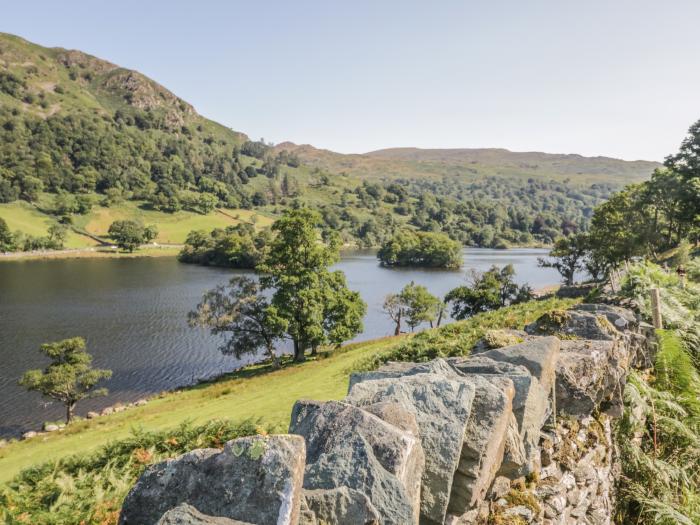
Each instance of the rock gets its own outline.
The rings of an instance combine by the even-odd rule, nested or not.
[[[462,446],[462,442],[474,397],[474,387],[461,379],[452,379],[433,373],[419,373],[398,378],[370,380],[354,384],[347,398],[348,402],[361,407],[385,401],[399,402],[403,408],[415,415],[425,456],[425,468],[422,479],[421,496],[421,515],[426,519],[439,523],[444,521],[451,492],[453,477],[459,462]],[[442,366],[443,362],[431,366]]]
[[[35,431],[29,431],[22,434],[22,439],[30,439],[35,437],[39,434]]]
[[[572,310],[581,311],[603,315],[620,331],[627,329],[635,329],[639,326],[639,322],[636,317],[633,311],[628,309],[617,306],[604,304],[597,304],[581,303],[573,307]]]
[[[507,429],[512,415],[512,402],[515,392],[512,380],[504,377],[471,375],[464,377],[474,385],[475,393],[470,416],[464,436],[464,441],[458,466],[454,476],[448,512],[455,515],[460,515],[466,512],[478,502],[484,500],[487,491],[501,466],[505,449]]]
[[[518,505],[506,509],[503,513],[506,516],[510,516],[520,518],[528,523],[532,521],[534,517],[533,511],[529,508],[523,505]]]
[[[589,416],[596,409],[602,406],[603,410],[621,410],[623,404],[622,391],[630,365],[631,356],[628,352],[628,347],[620,340],[613,341],[599,340],[574,340],[562,342],[562,349],[557,369],[558,378],[556,388],[557,410],[562,413],[577,417]]]
[[[478,354],[482,357],[490,358],[497,361],[524,366],[540,383],[543,389],[548,392],[552,391],[554,383],[557,363],[560,351],[560,340],[556,337],[541,337],[519,344],[502,348],[494,349]]]
[[[88,413],[87,411],[86,418],[89,419],[93,419],[99,417],[100,415],[98,412],[94,411],[89,411]]]
[[[252,525],[245,522],[221,517],[214,517],[205,515],[201,513],[194,507],[186,503],[182,503],[176,507],[166,512],[157,523],[157,525]]]
[[[44,424],[43,426],[43,430],[46,432],[55,432],[59,430],[60,429],[58,425],[54,424]]]
[[[488,499],[492,500],[496,500],[503,497],[509,493],[510,489],[510,479],[504,476],[497,476],[494,480],[489,490],[488,495]]]
[[[7,446],[8,445],[8,441],[5,439],[0,439],[0,448],[3,448]]]
[[[499,474],[514,479],[533,470],[539,461],[539,452],[538,445],[541,428],[551,412],[548,394],[541,386],[539,382],[524,366],[504,361],[499,362],[487,356],[488,352],[467,358],[455,358],[448,361],[455,369],[467,375],[472,374],[496,376],[509,378],[513,382],[515,390],[512,407],[517,427],[510,425],[507,430],[504,460]]]
[[[303,436],[307,449],[307,462],[304,478],[304,488],[308,491],[323,489],[332,490],[345,487],[366,495],[383,523],[418,523],[419,495],[415,490],[423,472],[421,442],[410,432],[399,428],[360,408],[346,403],[333,401],[324,403],[309,401],[297,401],[293,408],[289,432]],[[341,494],[335,494],[334,498],[314,500],[314,504],[327,505],[349,504],[347,500],[339,499]],[[353,505],[359,505],[358,500],[354,498]]]
[[[515,345],[525,341],[525,340],[530,338],[531,336],[524,331],[511,329],[499,329],[497,330],[488,330],[482,338],[477,341],[471,351],[471,355],[473,355],[491,349]]]
[[[281,435],[268,437],[262,436],[245,437],[228,442],[223,450],[213,449],[199,449],[170,460],[148,467],[126,497],[122,508],[119,524],[154,525],[169,510],[182,503],[188,503],[204,515],[228,518],[257,525],[276,524],[292,525],[298,523],[305,455],[304,440],[298,436]]]
[[[428,362],[423,363],[401,362],[388,362],[375,371],[352,373],[350,377],[348,392],[350,392],[355,384],[370,380],[396,378],[411,375],[430,373],[453,378],[458,376],[446,360],[439,358]]]
[[[315,523],[326,525],[353,525],[357,524],[368,525],[377,525],[382,521],[379,513],[371,502],[368,496],[361,492],[347,487],[340,487],[335,489],[304,490],[304,495],[307,506],[314,516]]]
[[[105,407],[105,408],[101,410],[100,415],[103,416],[110,415],[114,413],[114,408],[112,407]]]
[[[555,335],[565,339],[575,338],[597,340],[611,340],[617,337],[620,333],[605,315],[592,313],[584,311],[569,310],[565,311],[558,310],[545,314],[525,328],[528,333],[534,335]]]
[[[122,404],[118,404],[113,407],[113,412],[115,413],[119,413],[124,411],[128,408],[124,405]]]

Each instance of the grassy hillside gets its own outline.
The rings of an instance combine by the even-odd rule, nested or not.
[[[191,230],[204,230],[209,231],[215,228],[222,228],[242,222],[252,223],[260,227],[267,227],[274,221],[271,215],[256,211],[235,209],[217,210],[205,215],[186,211],[168,213],[144,208],[143,203],[136,201],[126,201],[109,207],[98,205],[85,215],[74,215],[73,226],[78,232],[85,231],[95,236],[108,240],[108,228],[114,220],[129,219],[139,221],[145,225],[155,225],[159,233],[154,242],[162,244],[182,244]],[[17,201],[0,205],[0,218],[4,219],[12,231],[18,230],[33,236],[45,236],[50,225],[55,222],[56,217],[44,210],[50,206],[51,197],[43,194],[37,206],[23,201]],[[84,248],[98,246],[99,242],[90,237],[71,230],[65,244],[65,248]]]
[[[487,329],[504,327],[517,328],[531,322],[545,312],[572,304],[571,300],[550,299],[520,304],[484,314],[434,330],[348,345],[336,352],[322,353],[320,358],[295,365],[290,364],[281,370],[273,371],[266,365],[251,366],[218,381],[164,395],[146,405],[113,415],[74,423],[68,430],[14,443],[0,449],[0,483],[8,481],[23,468],[80,451],[84,453],[92,451],[111,440],[125,438],[135,426],[150,431],[172,428],[185,421],[201,423],[217,418],[236,420],[259,418],[262,424],[285,430],[293,403],[299,398],[310,398],[324,400],[342,398],[346,392],[350,371],[368,367],[369,363],[401,351],[416,338],[416,349],[422,348],[422,342],[427,336],[432,342],[432,356],[466,354]],[[444,334],[446,339],[440,340],[440,334]]]
[[[504,149],[493,148],[483,149],[440,149],[396,148],[379,150],[363,154],[345,155],[304,145],[297,145],[288,142],[277,145],[276,149],[295,153],[304,163],[334,172],[345,172],[351,175],[369,179],[384,177],[400,178],[443,177],[459,177],[465,180],[477,180],[484,177],[533,178],[572,182],[580,184],[609,183],[622,185],[648,179],[654,169],[660,167],[661,163],[646,161],[627,161],[605,157],[586,157],[574,154],[552,154],[537,152],[514,152]]]

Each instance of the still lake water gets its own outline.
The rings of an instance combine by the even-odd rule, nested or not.
[[[189,329],[185,316],[196,305],[204,291],[226,281],[232,274],[245,272],[180,264],[173,258],[137,258],[133,259],[86,259],[3,262],[0,266],[0,436],[16,436],[27,430],[38,428],[43,421],[61,419],[63,409],[55,404],[46,404],[39,395],[22,390],[16,383],[25,370],[45,367],[47,360],[37,351],[40,343],[78,336],[85,337],[96,366],[113,370],[113,378],[105,384],[110,390],[109,397],[81,402],[77,410],[78,415],[116,403],[132,401],[150,394],[177,387],[236,368],[250,361],[221,355],[217,350],[220,340],[201,329]],[[359,291],[368,305],[364,331],[356,340],[369,339],[393,334],[393,325],[381,309],[384,295],[397,291],[412,280],[427,287],[433,294],[441,296],[464,281],[468,269],[486,270],[492,265],[514,264],[517,281],[538,288],[558,282],[558,275],[553,269],[537,268],[537,257],[545,255],[547,250],[529,249],[498,250],[464,249],[464,268],[460,271],[405,269],[387,269],[379,266],[375,254],[369,251],[345,252],[337,268],[345,271],[350,289]]]

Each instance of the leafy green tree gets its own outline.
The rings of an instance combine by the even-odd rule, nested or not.
[[[126,251],[132,252],[142,244],[148,242],[157,236],[157,230],[155,226],[144,227],[141,223],[131,220],[116,220],[110,226],[108,232],[109,236],[115,241],[120,248]]]
[[[48,229],[48,237],[49,243],[53,249],[62,249],[68,234],[68,230],[66,226],[62,224],[58,223],[53,223]]]
[[[337,236],[331,234],[324,243],[319,232],[320,218],[318,214],[306,208],[286,210],[282,217],[271,226],[275,236],[266,255],[257,269],[262,287],[272,291],[271,304],[276,307],[279,316],[287,322],[287,333],[294,344],[294,360],[300,361],[304,360],[306,350],[315,348],[329,341],[329,332],[336,343],[341,333],[344,339],[361,331],[361,323],[353,321],[366,308],[358,294],[349,293],[343,280],[337,272],[331,272],[327,269],[339,259]],[[326,302],[331,294],[342,295],[342,302],[335,304]]]
[[[458,287],[448,292],[444,301],[452,304],[452,318],[459,320],[465,319],[479,313],[497,309],[509,305],[527,301],[533,299],[533,292],[529,285],[518,286],[514,280],[515,271],[511,264],[501,268],[494,266],[484,273],[472,271],[470,277],[470,285]]]
[[[245,354],[256,354],[261,348],[271,361],[274,368],[279,368],[280,362],[275,350],[275,343],[283,338],[287,327],[287,322],[278,315],[276,309],[263,294],[258,282],[247,277],[232,277],[227,285],[220,285],[206,292],[196,309],[190,313],[188,318],[190,326],[200,326],[209,327],[212,334],[222,336],[226,339],[219,349],[224,355],[233,355],[239,359]]]
[[[405,316],[406,324],[410,327],[412,332],[419,325],[424,322],[432,323],[436,320],[437,310],[439,299],[428,292],[427,288],[421,285],[417,285],[412,281],[402,289],[401,294],[402,300],[406,307]]]
[[[459,268],[462,261],[460,244],[451,239],[447,235],[439,233],[417,232],[409,230],[404,230],[398,232],[390,239],[382,245],[377,256],[383,266],[411,266],[441,268]]]
[[[4,219],[0,217],[0,252],[11,252],[17,249],[15,242],[15,237],[12,232],[11,232],[7,223]]]
[[[559,239],[555,244],[553,249],[549,253],[547,258],[538,258],[538,266],[543,267],[553,268],[557,270],[563,278],[564,284],[569,286],[574,284],[575,274],[585,268],[585,263],[588,250],[588,237],[581,233]]]
[[[252,224],[241,223],[224,229],[214,229],[209,234],[200,230],[190,232],[179,255],[179,261],[187,263],[195,263],[210,266],[219,266],[243,269],[254,269],[261,262],[269,247],[271,240],[271,232],[267,229],[257,232]]]
[[[436,321],[438,327],[444,314],[445,304],[436,297],[429,293],[426,287],[419,285],[412,281],[397,294],[388,294],[385,298],[383,309],[395,324],[394,335],[399,335],[401,330],[401,323],[405,322],[412,330],[423,322],[430,322],[431,328]]]
[[[41,352],[51,359],[51,363],[43,370],[31,370],[26,372],[18,383],[31,391],[36,391],[48,398],[62,403],[66,409],[66,424],[71,423],[76,404],[82,399],[107,395],[107,388],[95,388],[99,381],[110,378],[113,373],[109,370],[92,368],[92,357],[85,349],[85,342],[83,338],[78,337],[41,345]]]

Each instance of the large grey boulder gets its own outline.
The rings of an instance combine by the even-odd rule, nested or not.
[[[370,380],[394,378],[411,375],[430,373],[453,378],[457,376],[454,370],[447,361],[441,358],[437,358],[428,362],[421,363],[403,362],[390,362],[386,363],[376,370],[365,372],[353,372],[350,377],[348,392],[350,392],[355,384]]]
[[[539,381],[525,366],[504,361],[497,361],[483,354],[466,358],[454,358],[447,360],[455,369],[466,375],[477,375],[503,377],[510,379],[513,383],[515,391],[512,403],[512,409],[515,417],[520,443],[516,442],[512,427],[508,430],[503,463],[499,475],[515,478],[528,473],[537,466],[539,451],[538,447],[540,431],[551,412],[550,392],[542,388]]]
[[[207,516],[198,511],[196,508],[186,503],[182,503],[176,507],[166,512],[157,523],[157,525],[253,525],[248,523],[227,518]]]
[[[339,489],[345,487],[366,495],[373,509],[367,510],[368,514],[378,513],[381,523],[418,523],[419,495],[411,489],[417,486],[423,472],[421,442],[414,434],[384,421],[370,412],[346,403],[333,401],[324,403],[312,401],[297,401],[293,408],[289,432],[303,436],[307,450],[304,484],[306,491]],[[306,499],[311,510],[322,515],[331,515],[339,504],[339,492],[333,497]],[[352,505],[360,504],[353,495]],[[343,505],[350,505],[346,499]]]
[[[354,384],[346,400],[356,406],[367,406],[386,401],[396,402],[415,415],[425,456],[425,469],[423,474],[421,490],[421,521],[431,523],[443,523],[451,492],[454,475],[460,459],[463,437],[470,414],[475,390],[472,385],[460,379],[452,379],[433,373],[419,373],[395,378],[368,380]]]
[[[621,340],[610,341],[600,340],[571,340],[562,342],[562,349],[557,371],[558,375],[556,390],[558,412],[577,417],[586,417],[599,408],[612,414],[620,415],[623,404],[622,394],[627,374],[631,366],[632,356],[630,352],[630,346]]]
[[[185,502],[206,516],[222,517],[258,525],[296,524],[298,520],[305,460],[304,440],[300,436],[280,435],[271,437],[257,436],[245,437],[228,442],[223,449],[200,449],[148,467],[126,497],[122,508],[119,524],[149,525],[156,524],[166,512]]]
[[[633,311],[625,308],[613,305],[601,304],[582,303],[574,306],[572,310],[587,312],[598,315],[604,315],[619,331],[636,329],[639,325],[639,321]]]
[[[489,488],[501,466],[504,453],[508,426],[512,416],[512,402],[515,392],[512,380],[506,377],[473,375],[465,377],[475,386],[475,396],[465,434],[459,464],[454,477],[448,510],[451,514],[460,515],[465,513],[476,504],[484,499]]]
[[[501,348],[493,349],[480,353],[479,356],[516,365],[524,366],[539,382],[543,389],[550,392],[553,387],[556,375],[556,366],[560,351],[560,340],[556,337],[550,336],[536,338],[519,344]]]
[[[330,525],[373,525],[382,523],[382,518],[366,494],[357,490],[346,487],[340,487],[335,489],[327,489],[305,490],[304,495],[306,504],[313,518],[305,520],[307,524]]]

